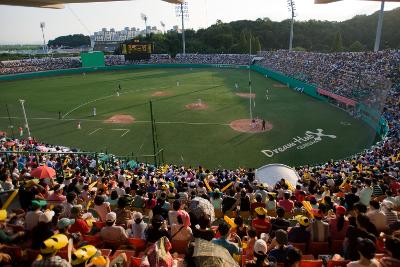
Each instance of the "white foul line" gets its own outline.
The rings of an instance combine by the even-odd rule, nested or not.
[[[130,130],[128,129],[111,129],[109,130],[118,131],[124,131],[124,133],[119,137],[122,137],[127,134]]]
[[[231,125],[229,123],[209,122],[195,122],[175,121],[157,121],[154,123],[159,124],[175,124],[196,125],[214,125],[227,126]],[[79,121],[100,122],[104,122],[104,120],[96,119],[82,119],[68,118],[61,120],[57,118],[29,118],[27,119],[34,120],[44,120],[65,121]],[[134,123],[149,123],[152,121],[134,121]],[[11,117],[9,118],[16,119],[22,119],[22,117]],[[0,117],[0,119],[8,119],[8,117]]]
[[[91,135],[98,131],[102,129],[103,128],[97,128],[97,129],[89,133],[88,135]]]
[[[65,114],[62,116],[62,120],[63,119],[71,113],[76,110],[82,107],[91,103],[109,98],[114,96],[118,96],[116,94],[112,94],[107,96],[98,98],[84,103],[76,107],[69,111]],[[129,91],[119,93],[120,95],[125,94],[131,93],[134,92],[145,91],[143,90],[149,91],[157,89],[164,89],[169,87],[156,87],[158,88],[153,88],[132,90],[127,90]]]

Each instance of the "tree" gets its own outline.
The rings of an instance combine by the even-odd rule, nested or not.
[[[356,41],[352,43],[349,48],[349,51],[356,52],[364,51],[365,50],[365,46],[360,43],[359,41]]]
[[[334,52],[339,52],[343,50],[343,44],[342,37],[340,32],[337,32],[335,36],[332,48],[333,53]]]
[[[242,30],[240,34],[239,48],[241,53],[245,53],[245,51],[248,51],[249,44],[249,40],[247,39],[247,35],[245,30]]]
[[[62,46],[73,47],[88,46],[91,44],[89,35],[88,37],[82,34],[75,34],[74,35],[62,36],[56,38],[56,39],[48,41],[48,46],[57,46],[55,47]]]

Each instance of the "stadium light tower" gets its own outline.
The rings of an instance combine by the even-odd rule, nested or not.
[[[294,0],[287,0],[289,12],[291,12],[291,23],[290,34],[289,47],[289,51],[293,50],[292,49],[293,39],[293,30],[295,14],[296,7],[295,6]]]
[[[43,52],[47,54],[47,47],[45,39],[44,30],[45,26],[45,22],[41,22],[40,24],[41,32],[42,30],[43,45]]]
[[[162,21],[160,21],[160,23],[163,29],[163,33],[165,34],[165,26],[166,26],[164,22]]]
[[[181,17],[182,25],[182,37],[183,53],[185,56],[186,52],[185,33],[184,22],[184,20],[189,18],[188,8],[188,4],[187,2],[183,2],[181,3],[176,5],[176,15],[177,17]]]
[[[146,39],[148,35],[147,26],[147,22],[148,18],[147,15],[146,15],[143,13],[141,13],[141,17],[143,21],[144,19],[145,25],[145,33]]]
[[[374,46],[374,52],[375,52],[379,51],[381,38],[383,22],[384,10],[384,6],[385,2],[386,1],[382,0],[381,4],[381,8],[380,10],[378,22],[377,26],[376,35]]]
[[[20,99],[19,101],[20,101],[24,117],[25,122],[25,126],[28,132],[28,137],[32,137],[31,136],[30,130],[28,122],[26,115],[24,104],[25,100]]]

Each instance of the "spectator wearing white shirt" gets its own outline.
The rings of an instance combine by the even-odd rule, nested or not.
[[[373,189],[371,187],[371,181],[369,180],[365,180],[365,187],[359,192],[360,202],[365,205],[368,206],[368,205],[371,200],[372,195],[373,191]]]
[[[385,231],[387,228],[387,221],[385,213],[379,210],[380,206],[379,202],[374,200],[370,201],[369,211],[366,214],[367,216],[373,224],[374,224],[378,231]]]

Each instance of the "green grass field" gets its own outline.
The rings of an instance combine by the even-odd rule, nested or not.
[[[273,124],[273,130],[263,133],[243,133],[232,130],[228,124],[233,120],[249,118],[249,99],[239,97],[235,93],[239,92],[248,93],[248,72],[244,70],[222,69],[136,69],[127,71],[101,72],[80,75],[60,76],[5,82],[0,82],[0,130],[7,130],[10,134],[9,121],[6,108],[7,103],[14,129],[23,125],[22,112],[18,99],[26,99],[25,105],[32,134],[38,140],[52,144],[65,145],[87,151],[107,151],[119,156],[152,154],[152,145],[149,100],[153,99],[153,107],[156,123],[159,147],[164,148],[165,162],[196,166],[232,168],[239,167],[257,167],[270,163],[283,163],[293,166],[347,157],[371,145],[375,137],[373,131],[361,121],[353,118],[343,111],[288,88],[279,88],[273,87],[277,82],[252,72],[252,81],[253,91],[256,95],[253,114]],[[116,114],[132,115],[137,120],[132,124],[107,124],[102,121]],[[335,135],[336,138],[324,137],[294,142],[293,138],[298,136],[304,138],[306,131],[318,132],[315,129],[323,129],[324,134]],[[189,110],[185,108],[186,104],[197,102],[199,98],[210,107],[205,110]],[[158,90],[168,92],[170,96],[156,97],[151,95]],[[267,156],[261,151],[276,149],[272,157]],[[119,83],[122,87],[121,96],[115,95]],[[240,89],[233,88],[235,81],[239,83]],[[78,130],[76,125],[80,119],[82,128]],[[97,116],[92,116],[93,106],[97,111]],[[64,116],[62,120],[58,119],[60,111]],[[178,88],[176,81],[181,82]]]

